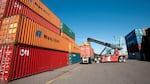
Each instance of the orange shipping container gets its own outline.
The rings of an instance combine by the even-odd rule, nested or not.
[[[63,51],[67,51],[68,53],[69,49],[69,42],[65,39],[63,38],[59,35],[38,24],[32,20],[22,15],[13,15],[15,16],[8,17],[3,19],[2,27],[0,31],[1,32],[5,32],[3,36],[2,34],[0,37],[0,44],[9,44],[13,43],[14,44],[18,44],[18,43],[30,45],[35,46],[46,48],[58,50]],[[7,21],[8,18],[13,18],[16,17],[16,19],[11,20],[13,21]]]
[[[79,46],[75,44],[73,44],[72,47],[72,53],[80,53],[80,46]]]
[[[66,34],[62,32],[61,31],[61,36],[69,42],[73,44],[75,43],[75,40],[70,37]]]
[[[18,0],[23,3],[34,11],[38,14],[45,19],[50,22],[58,28],[60,28],[60,19],[49,9],[39,0]]]

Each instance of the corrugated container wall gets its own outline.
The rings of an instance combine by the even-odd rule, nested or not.
[[[143,29],[134,29],[134,30],[125,36],[126,42],[128,47],[129,46],[140,44],[142,43],[142,37],[144,34]]]
[[[61,32],[61,36],[65,39],[72,44],[75,44],[75,40],[70,37],[70,36],[63,32]]]
[[[142,54],[141,52],[142,56],[142,60],[145,60],[150,61],[150,28],[147,28],[146,31],[146,36],[143,37],[143,41],[141,49]]]
[[[69,28],[64,24],[62,26],[60,23],[60,19],[49,9],[39,0],[0,0],[0,72],[1,70],[0,77],[0,81],[7,81],[16,79],[32,75],[33,74],[39,73],[44,71],[51,70],[68,65],[68,63],[72,64],[76,63],[80,61],[80,46],[76,45],[75,40],[75,33]],[[92,56],[92,50],[90,47],[90,56]],[[61,31],[63,32],[60,32],[60,26],[61,27]]]
[[[80,46],[76,45],[78,44],[73,44],[71,48],[72,49],[72,53],[80,53]]]
[[[146,31],[146,36],[150,37],[150,28],[147,28]]]
[[[51,50],[45,49],[34,47],[23,45],[0,45],[1,52],[0,55],[0,64],[1,62],[0,71],[1,69],[0,77],[0,81],[7,81],[16,79],[28,76],[39,73],[44,71],[51,70],[68,65],[69,57],[67,52],[62,52]]]
[[[39,0],[18,0],[23,3],[27,6],[31,8],[29,9],[31,9],[45,19],[50,22],[58,28],[60,28],[60,19],[46,6]]]
[[[141,45],[143,41],[142,39],[145,34],[145,29],[134,29],[134,30],[125,36],[127,46],[128,54],[129,54],[129,58],[135,58],[140,59],[140,54],[139,53],[141,50]],[[138,56],[137,54],[138,52]]]
[[[80,62],[81,61],[80,54],[78,53],[70,53],[69,56],[69,62],[70,64],[74,64]]]
[[[92,48],[89,46],[80,46],[81,50],[80,55],[82,57],[93,57],[94,55],[94,53],[93,48]]]
[[[70,37],[75,40],[75,34],[68,26],[63,23],[61,23],[61,32],[65,33],[66,34]]]
[[[4,19],[3,18],[18,14],[21,14],[33,20],[39,24],[54,32],[58,34],[60,34],[60,28],[56,27],[56,26],[53,25],[53,24],[46,20],[44,18],[33,11],[32,12],[32,8],[31,10],[30,8],[26,6],[22,3],[17,0],[2,0],[0,1],[2,5],[0,5],[0,19]],[[60,22],[56,24],[59,24],[59,27],[60,27]],[[53,18],[49,18],[50,20]]]
[[[63,23],[61,25],[61,36],[69,42],[69,52],[74,53],[80,53],[80,46],[76,45],[75,40],[75,33],[67,26]]]
[[[21,15],[13,15],[15,16],[8,17],[3,19],[3,21],[0,32],[1,36],[0,34],[0,44],[8,44],[12,43],[17,44],[19,43],[24,44],[35,46],[46,48],[47,48],[63,51],[67,51],[68,53],[69,49],[69,45],[68,41],[63,38],[59,35],[55,33],[40,25],[34,21],[30,19],[25,16]]]

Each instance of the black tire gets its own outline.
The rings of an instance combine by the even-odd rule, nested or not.
[[[92,61],[90,57],[89,59],[89,63],[87,64],[92,64]]]
[[[125,57],[121,56],[118,58],[118,62],[126,62],[126,61]]]

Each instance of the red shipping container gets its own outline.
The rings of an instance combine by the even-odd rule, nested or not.
[[[2,25],[2,20],[0,19],[0,26]],[[0,28],[1,28],[1,27]]]
[[[94,55],[93,49],[89,46],[81,46],[80,49],[81,47],[80,51],[81,50],[80,56],[83,57],[93,57]]]
[[[26,6],[22,3],[16,0],[0,0],[2,1],[0,2],[4,5],[0,7],[0,11],[3,11],[1,12],[0,13],[0,17],[1,19],[5,17],[8,17],[13,15],[20,14],[24,15],[33,20],[39,24],[58,34],[60,34],[60,29],[58,28],[54,25],[43,18],[34,12],[28,7]],[[5,2],[1,2],[3,1],[5,1]]]
[[[24,77],[35,74],[45,71],[51,70],[68,65],[68,54],[67,52],[63,52],[51,50],[43,49],[29,46],[23,45],[0,45],[0,72],[1,70],[0,77],[0,81],[7,81],[16,79]]]
[[[86,54],[85,50],[85,46],[81,46],[80,49],[81,47],[80,51],[81,50],[80,56],[82,57],[85,56],[85,52]]]
[[[0,21],[0,29],[1,31],[2,22],[1,18]],[[1,33],[0,32],[0,34],[1,34]]]
[[[94,56],[94,49],[92,47],[90,53],[91,55],[89,56]]]

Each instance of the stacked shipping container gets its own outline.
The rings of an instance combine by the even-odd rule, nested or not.
[[[92,60],[94,56],[94,52],[93,48],[89,45],[84,45],[80,46],[81,51],[80,54],[81,59],[81,63],[92,63]]]
[[[80,54],[76,53],[70,53],[69,58],[69,62],[70,64],[74,64],[77,63],[81,61],[80,56]]]
[[[60,31],[59,27],[58,27],[57,27],[50,22],[49,22],[44,18],[37,14],[31,9],[22,3],[17,0],[1,0],[1,4],[3,4],[0,9],[1,10],[0,14],[1,18],[0,16],[1,20],[2,18],[11,16],[17,14],[21,14],[33,20],[39,24],[45,27],[58,34],[60,33]],[[57,19],[59,18],[52,17],[50,18],[46,18],[49,19],[53,19],[51,18],[55,19]],[[31,0],[33,1],[39,1],[37,0]],[[60,23],[59,20],[58,21],[58,23]],[[58,26],[58,24],[56,25]],[[29,2],[30,0],[28,1]]]
[[[75,40],[75,34],[68,26],[63,23],[61,23],[61,31],[66,34],[74,40]]]
[[[1,81],[5,81],[17,79],[23,77],[24,77],[38,73],[49,70],[51,70],[64,66],[68,65],[68,53],[66,52],[60,52],[52,50],[45,49],[34,47],[29,46],[25,45],[0,45],[1,53],[0,52],[1,60],[0,58],[1,64],[1,76],[0,74]]]
[[[60,28],[60,19],[52,12],[51,11],[51,10],[46,7],[40,0],[18,0],[23,3],[31,9],[38,14],[51,23],[58,28]]]
[[[66,39],[68,41],[69,45],[69,58],[70,62],[68,63],[73,64],[79,62],[80,62],[80,53],[79,55],[80,51],[80,47],[79,46],[75,44],[75,34],[66,24],[62,23],[61,26],[61,34],[62,38]]]
[[[142,39],[145,34],[145,29],[134,29],[134,30],[125,36],[127,47],[128,52],[129,56],[128,54],[129,57],[127,58],[132,58],[141,59],[141,54],[140,56],[141,52],[140,54],[141,48]]]
[[[75,34],[72,36],[68,35],[68,33],[64,32],[63,31],[60,35],[60,21],[58,17],[52,12],[39,0],[0,0],[0,81],[7,81],[12,80],[23,77],[38,73],[45,71],[50,70],[64,66],[68,65],[69,61],[69,53],[71,53],[72,60],[70,60],[71,64],[75,63],[79,61],[78,59],[80,51],[80,47],[75,44]],[[71,61],[73,60],[76,60],[72,62]],[[66,31],[70,30],[68,29],[69,30],[64,30]]]
[[[30,45],[46,48],[49,48],[62,51],[67,51],[70,49],[67,47],[65,47],[69,45],[67,41],[64,39],[59,36],[61,35],[55,34],[55,33],[40,25],[34,21],[22,15],[13,15],[15,16],[11,16],[3,19],[3,20],[0,33],[3,35],[0,38],[0,44],[8,44],[10,43],[19,44],[17,43]]]
[[[92,48],[89,46],[83,46],[79,47],[81,48],[81,54],[80,52],[81,56],[82,57],[93,57],[94,55],[94,53],[93,48]]]
[[[143,36],[143,40],[142,38],[143,41],[141,47],[141,54],[142,58],[141,59],[143,60],[150,61],[150,28],[147,28],[146,31],[146,36]]]

